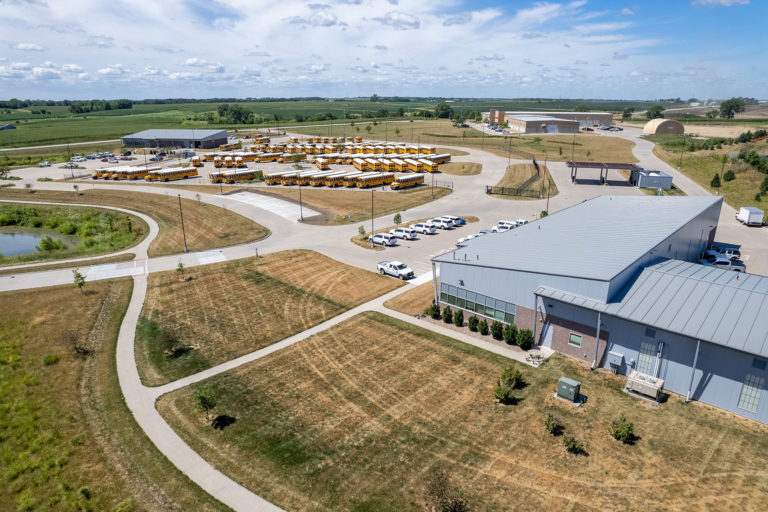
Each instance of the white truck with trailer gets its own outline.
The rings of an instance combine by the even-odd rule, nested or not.
[[[414,274],[413,270],[403,263],[398,261],[382,261],[377,264],[377,268],[380,274],[393,276],[402,280],[414,278]]]
[[[763,210],[761,210],[755,207],[741,207],[736,215],[736,219],[742,223],[748,226],[762,226],[763,222],[764,214]]]

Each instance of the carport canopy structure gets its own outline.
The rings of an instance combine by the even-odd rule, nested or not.
[[[575,182],[577,178],[578,168],[600,169],[600,183],[605,183],[607,179],[609,170],[642,170],[642,167],[632,163],[615,163],[593,162],[583,162],[569,161],[565,163],[571,169],[571,181]]]

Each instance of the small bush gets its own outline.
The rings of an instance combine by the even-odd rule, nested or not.
[[[563,436],[563,444],[566,449],[568,453],[576,454],[580,454],[584,453],[584,446],[582,442],[577,441],[574,437],[570,436]]]
[[[533,343],[533,334],[531,330],[527,329],[523,329],[517,332],[516,341],[517,345],[523,350],[528,350],[532,347]]]
[[[478,327],[479,321],[478,317],[474,315],[472,315],[468,320],[468,326],[469,330],[473,332],[477,332],[478,331]]]
[[[521,372],[513,366],[509,364],[503,371],[501,375],[501,381],[504,385],[509,387],[515,389],[522,387],[524,383],[523,377]]]
[[[43,363],[45,366],[49,366],[55,364],[59,361],[59,356],[57,355],[46,355],[43,359]]]
[[[514,345],[516,343],[517,329],[515,325],[505,325],[503,331],[503,338],[506,343],[510,345]]]
[[[483,335],[488,335],[489,333],[489,327],[487,322],[484,318],[478,325],[480,334]]]
[[[615,419],[614,418],[609,426],[609,431],[614,439],[621,441],[625,444],[629,444],[633,443],[635,439],[633,423],[629,422],[623,414],[622,414]]]
[[[502,381],[499,381],[496,387],[494,392],[494,396],[500,403],[505,404],[512,404],[516,402],[516,398],[514,395],[514,389],[510,387],[505,385]]]
[[[436,319],[440,318],[440,310],[438,305],[433,303],[430,306],[425,309],[424,314],[431,317],[432,319]]]
[[[86,500],[90,500],[91,496],[91,492],[89,488],[87,487],[80,487],[82,488],[78,489],[78,493],[82,498]]]
[[[504,326],[501,322],[497,321],[493,321],[490,327],[491,333],[494,339],[499,340],[503,340],[503,330]]]
[[[548,414],[545,419],[544,424],[546,429],[551,435],[556,436],[560,435],[563,431],[564,427],[560,421],[552,414]]]
[[[451,308],[448,306],[446,306],[443,311],[442,314],[443,321],[447,324],[452,323],[453,319],[453,314]]]
[[[462,327],[464,322],[464,318],[462,310],[458,310],[454,313],[453,318],[453,323],[458,327]]]
[[[722,185],[721,184],[720,178],[718,174],[715,174],[712,179],[710,183],[711,188],[718,188]]]
[[[731,181],[735,179],[735,175],[733,171],[731,170],[729,170],[725,172],[723,176],[723,180],[727,182]]]

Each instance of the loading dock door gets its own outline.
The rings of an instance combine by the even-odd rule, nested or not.
[[[558,133],[558,125],[556,124],[550,124],[546,125],[546,133]]]

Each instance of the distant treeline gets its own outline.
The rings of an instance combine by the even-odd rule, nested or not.
[[[21,100],[13,98],[9,100],[0,101],[0,108],[5,109],[19,109],[36,106],[68,106],[73,113],[98,111],[117,109],[130,109],[135,102],[129,99],[107,100],[96,99],[88,100]]]

